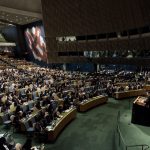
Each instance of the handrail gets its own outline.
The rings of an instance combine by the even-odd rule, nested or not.
[[[126,145],[125,141],[124,140],[123,136],[123,137],[119,125],[117,125],[117,131],[118,131],[119,135],[121,137],[122,140],[124,145]],[[119,145],[120,145],[120,140],[119,140]],[[119,139],[120,139],[120,138]]]
[[[120,137],[124,145],[126,150],[128,150],[128,148],[135,147],[133,148],[137,147],[141,147],[141,150],[148,150],[150,147],[150,146],[146,144],[142,144],[128,145],[126,144],[121,132],[119,124],[120,116],[120,111],[118,111],[117,120],[117,131],[119,134],[119,147],[120,145]]]
[[[129,145],[127,146],[127,149],[128,147],[141,147],[142,148],[142,150],[146,150],[149,149],[149,146],[147,144],[142,144],[142,145]],[[144,147],[145,147],[145,148]],[[143,148],[144,148],[144,149]]]

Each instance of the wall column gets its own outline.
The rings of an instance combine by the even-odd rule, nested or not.
[[[64,62],[63,66],[63,70],[66,71],[66,64]]]

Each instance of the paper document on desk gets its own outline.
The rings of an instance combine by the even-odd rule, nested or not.
[[[68,112],[72,109],[68,109],[66,110],[64,111],[67,112]]]
[[[52,126],[48,126],[45,128],[49,131],[50,131],[54,128]]]
[[[79,103],[82,104],[83,104],[87,102],[89,100],[86,99],[81,102]]]

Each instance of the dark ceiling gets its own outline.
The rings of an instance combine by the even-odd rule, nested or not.
[[[41,10],[41,1],[39,0],[0,0],[0,28],[4,27],[8,25],[16,25],[16,24],[20,25],[24,25],[32,22],[37,21],[42,19]]]

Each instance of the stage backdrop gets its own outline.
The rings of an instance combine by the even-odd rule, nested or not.
[[[26,27],[24,31],[25,39],[26,40],[26,44],[28,51],[29,54],[33,54],[32,55],[35,60],[46,62],[47,62],[47,50],[45,40],[45,36],[44,29],[42,23],[36,22],[38,23],[31,24],[27,26]]]

